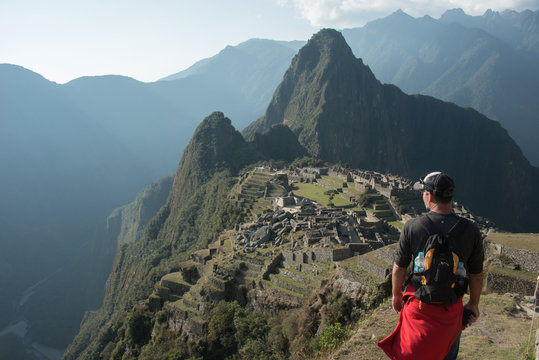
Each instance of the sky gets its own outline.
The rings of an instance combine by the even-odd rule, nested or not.
[[[144,82],[154,81],[187,68],[199,60],[213,56],[228,45],[236,45],[251,38],[264,38],[278,40],[306,40],[324,26],[339,29],[363,26],[370,21],[387,16],[399,9],[415,17],[427,15],[437,18],[447,9],[462,8],[468,15],[482,15],[488,8],[499,12],[510,8],[517,11],[539,9],[539,0],[318,0],[83,0],[0,0],[0,63],[16,64],[36,72],[57,83],[64,83],[82,76],[114,74],[128,76]]]

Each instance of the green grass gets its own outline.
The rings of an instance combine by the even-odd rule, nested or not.
[[[322,205],[327,207],[330,201],[329,196],[323,193],[327,191],[327,189],[317,185],[308,183],[295,183],[294,186],[295,186],[294,193],[297,195],[313,200]],[[342,206],[353,205],[353,203],[344,199],[337,195],[335,195],[332,201],[335,206]]]
[[[511,233],[492,233],[487,236],[487,240],[491,241],[498,244],[509,246],[515,248],[527,250],[537,253],[539,253],[539,234],[533,234]]]
[[[321,177],[323,178],[322,179],[333,183],[337,188],[342,188],[343,183],[347,182],[346,181],[342,179],[335,177],[325,175]]]
[[[348,270],[354,272],[358,274],[362,274],[364,272],[362,268],[359,265],[358,256],[354,256],[339,262],[339,265]]]
[[[495,266],[490,266],[489,268],[489,272],[505,275],[525,280],[533,281],[534,283],[537,278],[537,274],[535,273],[529,272],[525,270],[514,270],[506,268]]]
[[[166,275],[162,278],[163,280],[181,284],[183,284],[190,287],[193,285],[189,283],[182,279],[181,274],[182,273],[177,272],[175,273],[171,273]]]
[[[189,317],[199,323],[204,323],[205,321],[197,312],[197,310],[186,306],[185,303],[184,305],[181,299],[171,303],[171,305],[180,309],[181,310],[189,313]]]
[[[377,265],[381,267],[391,267],[392,264],[389,264],[384,261],[380,259],[375,256],[376,251],[372,251],[362,255],[362,256],[370,262]]]
[[[309,286],[303,283],[298,282],[282,274],[273,274],[275,277],[293,286],[295,286],[302,289],[306,291],[309,289]]]
[[[313,276],[295,269],[290,267],[291,268],[287,268],[286,270],[298,275],[306,280],[306,281],[311,282],[315,279],[314,278]]]
[[[361,194],[365,193],[355,188],[355,184],[351,182],[348,182],[348,185],[347,190],[359,196],[359,195],[363,195]]]
[[[393,221],[389,222],[389,224],[390,225],[400,230],[403,228],[404,224],[400,221]]]
[[[280,287],[270,281],[266,280],[263,280],[263,284],[267,285],[274,289],[300,299],[304,297],[304,295],[285,288]]]

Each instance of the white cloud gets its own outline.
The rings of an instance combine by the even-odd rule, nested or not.
[[[283,0],[276,0],[279,5],[284,6],[291,3],[313,26],[322,27],[331,27],[340,28],[361,26],[369,21],[386,16],[399,9],[415,17],[420,17],[427,15],[437,18],[446,10],[456,8],[461,8],[469,15],[481,15],[488,9],[499,11],[510,9],[521,11],[525,9],[537,10],[539,6],[539,0],[474,0],[399,0]]]

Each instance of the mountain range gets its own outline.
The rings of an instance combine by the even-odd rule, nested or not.
[[[425,94],[466,107],[471,107],[481,112],[491,119],[499,121],[520,146],[525,155],[532,164],[539,165],[539,148],[537,140],[539,132],[539,105],[536,100],[539,93],[539,11],[526,11],[519,13],[512,11],[499,12],[488,11],[482,16],[469,16],[459,9],[447,11],[437,20],[430,17],[414,18],[399,10],[390,16],[369,23],[363,27],[343,30],[343,34],[356,56],[362,58],[381,82],[393,84],[410,94]]]
[[[167,237],[169,243],[150,251],[154,263],[168,262],[168,258],[202,246],[229,222],[212,218],[212,211],[222,206],[220,215],[235,216],[221,199],[234,181],[230,177],[247,164],[263,159],[291,160],[307,154],[332,162],[345,162],[357,167],[401,174],[413,178],[442,167],[454,176],[458,186],[456,198],[481,215],[491,216],[502,229],[535,231],[537,211],[537,169],[531,166],[504,128],[514,137],[532,162],[537,130],[537,36],[537,12],[486,13],[483,17],[470,17],[459,11],[449,11],[439,21],[430,18],[414,19],[401,12],[359,28],[342,31],[357,60],[340,35],[327,29],[316,36],[289,63],[305,42],[283,42],[253,39],[197,63],[193,67],[150,84],[119,76],[84,77],[59,86],[24,68],[0,64],[0,154],[0,167],[11,170],[1,177],[0,260],[0,305],[0,329],[23,320],[29,325],[29,339],[57,348],[65,347],[77,329],[84,310],[98,308],[104,280],[118,250],[105,307],[111,313],[120,302],[127,308],[153,285],[157,272],[141,282],[135,293],[122,294],[118,284],[126,284],[125,271],[137,261],[123,262],[119,258],[148,252],[156,233]],[[137,207],[115,211],[103,226],[103,221],[114,208],[128,203],[149,183],[172,172],[200,120],[217,109],[223,111],[231,120],[216,112],[195,132],[190,149],[186,149],[173,185],[152,185],[155,204],[164,205],[168,186],[173,190],[168,206],[137,215]],[[503,127],[475,111],[420,95],[409,96],[394,86],[381,83],[394,83],[408,93],[421,93],[473,107],[501,123]],[[230,135],[224,147],[202,134],[220,128]],[[81,330],[84,344],[92,336],[108,336],[90,326]],[[84,323],[95,325],[100,315],[88,314]],[[233,127],[244,130],[245,142]],[[206,221],[214,223],[210,229],[202,230]],[[205,211],[196,205],[202,203],[209,207]],[[112,293],[123,299],[113,302]],[[120,223],[129,228],[113,228]]]

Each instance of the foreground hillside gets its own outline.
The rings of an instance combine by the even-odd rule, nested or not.
[[[462,333],[459,355],[459,359],[484,359],[515,360],[526,359],[525,355],[527,350],[531,360],[535,353],[533,346],[526,348],[533,316],[522,307],[526,302],[519,298],[494,293],[492,294],[484,294],[481,299],[481,318]],[[382,350],[377,346],[377,342],[389,335],[394,329],[398,320],[398,316],[391,307],[391,303],[388,299],[369,315],[359,322],[351,338],[335,350],[315,357],[321,360],[350,360],[355,359],[370,360],[387,359]],[[539,327],[539,323],[535,320],[532,332],[532,345],[535,338],[535,332]]]

